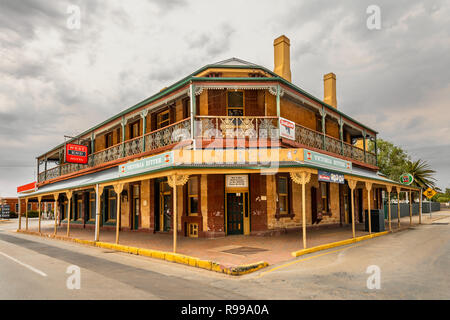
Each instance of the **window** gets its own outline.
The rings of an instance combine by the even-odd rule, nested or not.
[[[117,201],[117,196],[113,189],[109,189],[107,194],[108,200],[107,221],[114,220],[116,219]]]
[[[263,77],[265,76],[261,73],[257,72],[255,73],[251,73],[247,74],[250,76],[248,77],[252,77],[259,78]]]
[[[128,138],[132,139],[138,137],[140,135],[139,120],[135,122],[131,124],[130,125],[129,127],[130,131],[130,137]]]
[[[96,193],[94,192],[90,192],[89,195],[89,215],[88,219],[90,220],[94,220],[95,219],[96,209]]]
[[[198,199],[199,201],[198,194],[198,188],[199,184],[198,179],[199,181],[198,176],[194,176],[189,179],[188,184],[188,214],[191,215],[197,215],[199,212]]]
[[[289,203],[288,198],[289,200],[288,185],[288,177],[284,176],[279,176],[278,179],[278,196],[279,208],[280,214],[288,214],[289,212]]]
[[[18,213],[19,211],[19,206],[17,202],[15,205],[15,212]]]
[[[105,134],[105,148],[108,148],[112,146],[113,144],[113,134],[112,132]]]
[[[170,114],[168,109],[157,114],[157,129],[159,129],[169,125],[170,123]]]
[[[320,182],[320,193],[322,209],[322,212],[327,213],[329,212],[329,183],[325,182]]]
[[[222,73],[214,72],[212,72],[208,74],[207,73],[206,77],[221,77],[222,75]]]
[[[117,143],[120,143],[121,141],[121,130],[122,129],[118,128],[116,130],[116,136],[117,140],[116,138]]]
[[[27,211],[31,211],[32,209],[32,205],[33,204],[29,203],[27,205]]]
[[[244,92],[242,91],[229,91],[227,97],[227,115],[235,117],[244,116]]]
[[[78,196],[77,197],[77,214],[76,212],[77,216],[73,218],[75,218],[75,220],[82,220],[82,211],[83,207],[82,200],[82,196],[80,195]]]

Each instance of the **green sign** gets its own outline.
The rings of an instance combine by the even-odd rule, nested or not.
[[[319,166],[325,166],[329,168],[348,171],[352,171],[352,162],[345,160],[333,157],[305,149],[304,150],[304,162],[307,162],[315,164]]]
[[[161,154],[149,157],[139,160],[123,164],[119,166],[119,176],[125,176],[154,171],[155,170],[169,166],[174,163],[174,157],[173,152],[167,152]]]
[[[411,185],[414,180],[413,176],[411,174],[407,173],[403,174],[400,178],[400,182],[405,185]]]

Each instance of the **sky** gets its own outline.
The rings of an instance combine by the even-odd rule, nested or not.
[[[378,136],[404,148],[415,159],[425,159],[436,171],[437,185],[443,189],[450,186],[450,1],[429,0],[425,1],[404,0],[392,1],[369,0],[339,1],[242,1],[132,0],[128,1],[66,0],[55,1],[37,0],[0,0],[0,196],[16,196],[16,186],[35,181],[36,157],[64,141],[64,135],[74,136],[139,102],[205,65],[233,57],[239,58],[273,69],[273,40],[283,34],[290,38],[292,82],[317,97],[323,99],[323,75],[332,71],[337,75],[338,109],[379,132]],[[380,7],[380,29],[369,29],[367,21],[372,19],[373,11],[366,12],[370,4]],[[74,28],[74,6],[80,10],[79,28]]]

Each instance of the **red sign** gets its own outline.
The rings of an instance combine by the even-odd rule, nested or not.
[[[74,144],[66,144],[66,162],[71,163],[87,164],[88,160],[88,149],[86,146]]]
[[[36,187],[36,182],[33,182],[25,185],[19,186],[17,188],[17,193],[19,193],[27,191],[34,191]]]

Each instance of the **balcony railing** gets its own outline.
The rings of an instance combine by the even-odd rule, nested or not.
[[[191,140],[191,118],[186,118],[181,121],[138,137],[96,152],[88,156],[88,164],[84,165],[68,163],[47,170],[39,174],[39,182],[52,179],[88,168],[97,166],[121,159],[170,146],[174,146],[178,143]],[[195,139],[204,139],[208,140],[214,138],[224,139],[228,138],[259,139],[279,139],[278,118],[261,116],[257,117],[200,116],[196,116],[194,135]],[[296,124],[295,129],[295,142],[308,147],[322,150],[376,166],[376,155],[335,138]]]
[[[195,137],[205,139],[218,138],[257,138],[278,138],[278,117],[242,117],[220,116],[196,116],[197,124]]]
[[[94,153],[88,156],[88,164],[79,164],[67,163],[47,170],[43,172],[39,173],[39,182],[41,182],[52,179],[88,168],[93,167],[124,158],[172,145],[190,138],[190,117],[181,121],[166,127],[154,131],[133,139],[128,140],[124,142]]]

